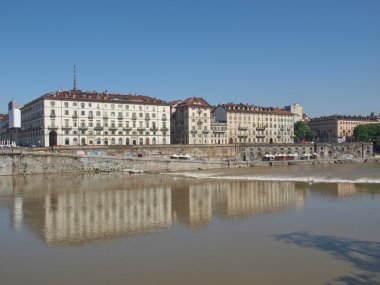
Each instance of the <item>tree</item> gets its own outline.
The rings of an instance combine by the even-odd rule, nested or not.
[[[302,121],[299,121],[294,124],[294,129],[295,141],[298,142],[305,140],[307,141],[311,141],[315,138],[316,134],[315,131],[310,128],[306,123]]]
[[[376,123],[374,124],[359,125],[354,128],[354,137],[359,141],[379,141],[380,139],[380,123]]]
[[[359,125],[354,128],[354,137],[359,141],[364,141],[368,142],[371,141],[375,142],[374,145],[374,151],[376,152],[380,152],[380,123],[376,123],[374,124]]]

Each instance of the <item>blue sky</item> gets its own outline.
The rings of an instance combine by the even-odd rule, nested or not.
[[[212,104],[223,102],[240,102],[266,106],[282,106],[297,102],[304,104],[307,115],[314,116],[333,114],[368,114],[372,111],[380,111],[380,0],[299,0],[256,1],[222,0],[151,0],[125,1],[69,0],[23,1],[0,0],[0,90],[1,102],[0,111],[6,111],[7,102],[12,99],[23,104],[47,92],[72,88],[73,64],[77,65],[78,87],[83,90],[91,90],[143,94],[167,100],[199,96],[203,97]]]

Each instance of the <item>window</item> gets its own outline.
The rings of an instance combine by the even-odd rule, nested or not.
[[[69,110],[64,110],[64,115],[69,115]]]
[[[64,102],[64,107],[68,107],[68,102]]]

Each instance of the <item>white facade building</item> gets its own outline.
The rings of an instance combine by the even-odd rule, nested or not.
[[[170,105],[164,101],[143,95],[98,93],[99,92],[86,92],[78,90],[61,91],[49,93],[25,105],[21,110],[22,117],[21,126],[21,142],[25,144],[34,144],[38,146],[71,145],[127,145],[170,144]]]
[[[294,103],[294,104],[287,106],[284,107],[284,109],[294,114],[294,122],[303,121],[304,121],[305,117],[304,107],[298,103]]]

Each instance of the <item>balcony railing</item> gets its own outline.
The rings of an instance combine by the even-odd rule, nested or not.
[[[209,130],[203,130],[202,132],[207,134],[208,132],[209,134]]]
[[[125,127],[124,129],[123,127],[123,130],[128,132],[132,130],[133,129],[129,127]]]
[[[74,119],[78,118],[78,114],[73,114],[72,117]]]
[[[256,130],[261,131],[259,130],[264,130],[267,128],[264,126],[260,126],[256,127]]]
[[[249,128],[245,126],[240,126],[239,125],[238,130],[246,130]]]
[[[159,130],[165,132],[170,130],[166,127],[163,127]]]
[[[249,136],[245,134],[244,134],[239,134],[238,137],[241,138],[245,138]]]
[[[56,114],[50,114],[51,119],[52,118],[55,118],[56,116]]]
[[[158,128],[156,127],[152,127],[151,126],[150,131],[158,131]]]
[[[58,126],[53,126],[55,125],[52,126],[48,126],[48,129],[51,130],[57,130],[58,128]]]
[[[110,125],[109,130],[114,131],[115,131],[119,128],[116,126],[111,126]]]
[[[99,125],[98,125],[94,127],[94,130],[99,131],[103,130],[105,128],[103,126]]]
[[[88,115],[88,119],[93,119],[95,117],[92,115]]]
[[[87,130],[88,128],[88,126],[82,125],[83,126],[79,126],[78,129],[81,130]]]
[[[263,134],[259,134],[255,136],[258,138],[264,138],[266,136]]]
[[[62,130],[71,130],[72,128],[72,126],[62,126]]]

